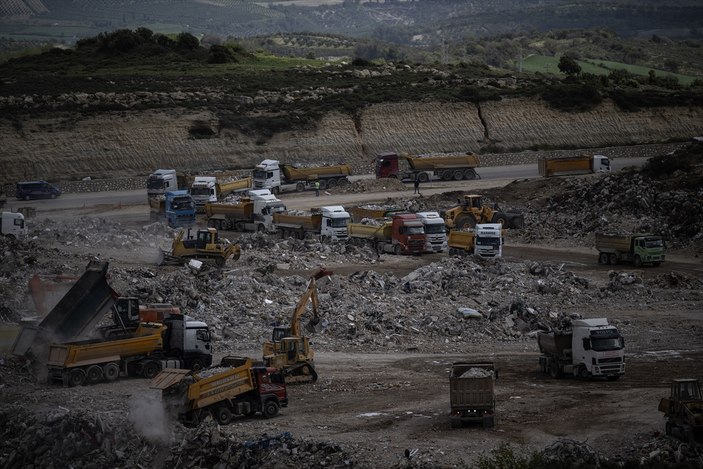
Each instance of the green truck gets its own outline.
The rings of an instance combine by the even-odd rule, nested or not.
[[[614,265],[623,262],[631,262],[637,267],[647,264],[658,266],[665,260],[664,247],[664,242],[661,236],[650,234],[628,234],[624,235],[596,233],[595,238],[595,244],[598,251],[598,262],[601,264],[607,264]]]

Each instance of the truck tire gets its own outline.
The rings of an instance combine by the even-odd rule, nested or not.
[[[278,403],[274,400],[268,400],[264,405],[262,412],[264,418],[269,419],[274,417],[278,414],[279,408]]]
[[[86,375],[84,370],[79,368],[75,368],[70,371],[68,379],[68,383],[70,387],[73,387],[83,385],[85,381]]]
[[[453,173],[453,178],[455,181],[459,181],[463,179],[464,178],[464,174],[462,170],[455,170]]]
[[[144,363],[142,367],[141,374],[144,378],[149,379],[153,379],[160,371],[158,363],[153,361],[149,361]]]
[[[497,223],[501,224],[502,228],[507,228],[508,226],[508,219],[507,217],[504,213],[500,212],[495,212],[492,217],[491,219],[491,223]]]
[[[205,368],[204,363],[200,358],[196,358],[191,361],[191,364],[190,369],[193,371],[199,371]]]
[[[495,424],[495,422],[494,415],[486,416],[484,415],[482,420],[483,428],[493,428]]]
[[[220,405],[213,409],[212,412],[213,418],[221,425],[225,425],[230,424],[233,418],[233,415],[229,408],[224,405]]]
[[[86,382],[89,384],[96,384],[101,380],[103,376],[103,372],[102,368],[98,365],[91,365],[86,371]]]
[[[609,264],[612,265],[617,265],[618,261],[618,257],[617,254],[613,253],[612,253],[610,254],[609,255]]]
[[[557,363],[553,361],[551,361],[549,365],[549,374],[552,378],[556,379],[560,379],[562,376],[562,374]]]
[[[341,178],[339,178],[337,183],[338,183],[339,186],[346,186],[350,184],[350,181],[345,177]]]
[[[459,230],[466,228],[471,228],[475,227],[476,223],[475,219],[470,215],[461,215],[456,218],[455,224],[455,228]]]
[[[609,257],[607,253],[600,253],[598,259],[598,263],[604,265],[608,264],[609,260]]]
[[[299,192],[303,192],[305,189],[305,184],[301,182],[300,182],[296,184],[296,191]]]
[[[446,170],[441,173],[441,176],[440,176],[443,181],[449,181],[452,179],[453,175],[452,171]]]
[[[333,188],[337,186],[337,180],[335,179],[330,179],[327,183],[327,188]]]
[[[634,262],[634,266],[637,267],[641,267],[642,265],[642,260],[640,256],[639,255],[635,255]]]
[[[511,214],[508,215],[509,227],[515,229],[520,229],[524,228],[524,218],[522,214],[516,214],[510,215]]]
[[[420,173],[416,176],[418,181],[421,183],[426,183],[430,181],[430,178],[428,174],[423,172],[424,173]]]
[[[464,179],[469,180],[471,180],[476,179],[477,175],[477,173],[472,169],[467,169],[465,170],[464,171]]]
[[[402,248],[400,244],[396,244],[394,247],[394,254],[397,255],[401,255],[402,253]]]
[[[589,380],[591,379],[591,375],[588,371],[586,367],[582,365],[579,369],[579,375],[578,373],[579,378],[580,378],[584,380]]]
[[[105,378],[108,382],[112,382],[118,379],[120,371],[118,364],[114,362],[104,364],[103,370],[103,374]]]

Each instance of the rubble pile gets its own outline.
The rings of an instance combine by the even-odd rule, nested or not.
[[[82,467],[88,469],[150,467],[156,458],[163,459],[161,467],[180,468],[202,467],[225,468],[333,467],[337,468],[354,466],[355,462],[351,455],[339,446],[330,443],[297,439],[287,432],[272,436],[266,435],[253,439],[244,435],[231,435],[229,427],[221,427],[210,419],[194,429],[185,429],[179,425],[167,441],[156,442],[144,438],[121,416],[71,412],[61,407],[47,412],[30,412],[21,406],[0,408],[0,466],[9,469],[32,467],[55,468]]]
[[[554,239],[566,239],[588,245],[593,245],[593,232],[651,232],[665,237],[669,247],[681,247],[703,242],[703,190],[662,190],[659,183],[636,172],[622,172],[614,174],[584,178],[554,178],[551,182],[553,186],[545,201],[535,200],[535,205],[526,207],[526,228],[521,232],[514,233],[526,242],[538,242]]]

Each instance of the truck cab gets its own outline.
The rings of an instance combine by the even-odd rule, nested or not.
[[[607,319],[585,319],[573,321],[572,358],[572,372],[580,369],[579,375],[583,377],[598,376],[605,376],[612,380],[616,379],[625,372],[624,353],[624,339],[616,327],[608,324]],[[584,370],[588,373],[586,376]]]
[[[0,216],[0,234],[1,234],[8,238],[15,239],[22,239],[26,237],[28,231],[23,214],[15,212],[2,212]]]
[[[423,224],[426,237],[425,250],[427,252],[442,252],[447,250],[447,230],[446,225],[442,217],[436,212],[418,212],[417,215]]]
[[[423,224],[416,214],[397,214],[393,216],[391,230],[393,252],[396,254],[420,254],[425,250],[426,242],[426,236]]]
[[[399,156],[394,152],[387,152],[383,153],[379,153],[375,159],[375,174],[377,179],[386,178],[399,178],[400,171]]]
[[[256,189],[267,189],[273,192],[278,190],[281,186],[283,181],[282,180],[279,162],[278,160],[272,160],[266,159],[256,166],[253,172],[253,187]]]
[[[190,188],[190,193],[195,203],[197,211],[201,211],[204,210],[204,205],[209,202],[212,203],[217,202],[218,196],[216,188],[217,180],[215,176],[196,176]]]
[[[147,177],[147,193],[149,198],[163,195],[169,191],[179,190],[176,169],[158,169]]]
[[[592,166],[593,172],[610,172],[611,168],[610,161],[608,157],[603,155],[592,155]]]
[[[193,199],[187,190],[178,190],[176,191],[168,191],[165,195],[165,214],[169,227],[186,227],[195,224],[196,208]]]
[[[498,223],[490,223],[488,224],[476,224],[474,231],[475,236],[474,241],[474,253],[482,257],[502,257],[502,248],[503,242],[502,229],[502,225]]]
[[[344,240],[348,239],[348,231],[347,226],[351,218],[350,214],[341,206],[325,206],[321,208],[322,217],[322,221],[320,229],[320,233],[321,239],[329,239],[333,241]]]

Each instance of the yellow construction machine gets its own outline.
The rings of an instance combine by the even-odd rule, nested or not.
[[[271,342],[264,343],[263,350],[263,359],[265,366],[282,369],[287,383],[302,382],[314,382],[318,379],[314,366],[314,353],[310,346],[309,339],[302,335],[301,322],[301,317],[306,313],[308,302],[312,302],[312,316],[308,324],[309,329],[319,322],[318,309],[318,299],[316,281],[324,277],[332,275],[331,271],[321,268],[311,276],[307,289],[298,302],[291,317],[290,327],[274,327]]]
[[[476,224],[493,223],[499,223],[505,228],[514,228],[518,229],[524,227],[524,217],[520,212],[502,211],[497,207],[491,208],[483,203],[483,199],[481,195],[472,194],[470,195],[465,195],[463,199],[458,201],[458,205],[449,209],[444,211],[444,217],[446,225],[451,229],[456,229],[473,228]]]
[[[199,229],[194,238],[191,234],[189,229],[187,237],[184,230],[181,230],[172,242],[172,250],[168,253],[164,252],[160,264],[173,263],[183,263],[189,259],[208,260],[213,260],[217,266],[224,266],[225,262],[231,257],[235,260],[239,259],[241,253],[241,249],[239,245],[230,243],[228,239],[224,238],[219,238],[218,232],[215,228]]]

